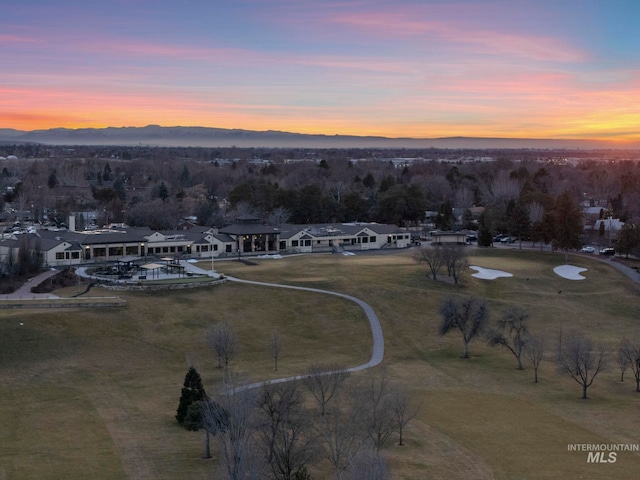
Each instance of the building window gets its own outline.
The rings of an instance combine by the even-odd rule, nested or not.
[[[292,247],[298,247],[298,240],[292,240]]]
[[[55,258],[57,259],[55,260],[64,260],[64,252],[56,252]]]
[[[227,253],[231,253],[232,251],[232,245],[228,244],[227,246],[226,244],[226,251]]]
[[[74,259],[79,259],[80,257],[80,252],[76,251],[72,252],[71,253],[71,258]]]
[[[369,239],[368,237],[362,237],[362,243],[368,243]]]
[[[213,250],[216,251],[218,251],[218,245],[216,244],[213,245]]]
[[[94,248],[93,253],[94,251],[94,257],[105,257],[106,255],[106,248],[99,247],[101,248]]]
[[[311,240],[305,240],[305,246],[311,246]]]
[[[370,243],[375,243],[377,240],[376,236],[371,236],[369,239]]]

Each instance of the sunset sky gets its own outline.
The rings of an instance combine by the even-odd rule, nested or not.
[[[503,1],[357,0],[169,0],[6,0],[0,10],[0,128],[32,129],[160,125],[202,126],[315,133],[427,138],[457,136],[640,140],[640,0],[507,0]]]

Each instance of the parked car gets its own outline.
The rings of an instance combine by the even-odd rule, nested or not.
[[[517,238],[507,236],[501,239],[500,238],[500,243],[507,244],[516,242]]]
[[[595,252],[595,248],[590,246],[586,246],[581,249],[581,253],[585,253],[592,254]]]
[[[615,249],[613,248],[604,248],[599,251],[600,256],[601,255],[610,256],[614,256],[615,254]]]

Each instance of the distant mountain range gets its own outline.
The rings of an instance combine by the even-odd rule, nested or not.
[[[279,131],[258,131],[201,127],[165,127],[154,125],[142,127],[118,127],[73,129],[59,128],[45,130],[23,131],[12,129],[0,129],[0,143],[39,143],[53,145],[118,145],[220,147],[254,147],[287,148],[291,147],[310,148],[407,148],[486,149],[604,149],[613,148],[640,149],[640,141],[630,144],[620,145],[594,140],[576,140],[456,137],[426,139],[412,138],[393,138],[373,136],[326,135],[292,133]]]

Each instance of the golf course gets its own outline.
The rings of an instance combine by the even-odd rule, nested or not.
[[[587,451],[568,451],[569,444],[639,445],[638,422],[640,396],[629,368],[622,383],[616,359],[620,339],[640,333],[640,286],[605,262],[593,257],[523,250],[469,248],[469,265],[511,274],[478,279],[469,268],[458,286],[448,279],[444,268],[436,282],[430,278],[427,266],[416,263],[410,250],[348,256],[327,254],[216,262],[217,272],[244,280],[300,286],[347,294],[370,304],[380,321],[384,337],[384,367],[391,378],[409,388],[419,414],[406,427],[403,447],[393,435],[382,449],[394,479],[636,479],[640,471],[640,452],[618,452],[616,462],[587,462]],[[127,305],[108,308],[0,309],[0,479],[211,479],[218,459],[203,459],[204,433],[187,431],[174,420],[182,383],[189,366],[197,367],[208,393],[220,388],[223,374],[205,337],[208,327],[225,320],[239,336],[240,354],[231,364],[233,371],[249,383],[304,374],[312,364],[331,363],[345,368],[367,363],[371,357],[372,334],[366,315],[357,304],[338,296],[227,281],[223,284],[176,291],[117,292]],[[505,348],[489,347],[480,337],[470,342],[469,359],[461,359],[462,340],[458,331],[438,336],[440,302],[448,295],[477,296],[487,301],[491,326],[509,306],[518,305],[527,310],[529,332],[544,339],[544,354],[535,384],[531,365],[517,371],[515,358]],[[581,387],[557,366],[558,340],[573,331],[584,333],[607,350],[607,365],[589,389],[589,400],[581,399]],[[283,347],[276,372],[267,346],[274,328],[281,334]],[[553,271],[565,263],[579,268],[581,280],[566,278]],[[330,469],[322,461],[308,469],[314,479],[331,478]],[[62,297],[74,295],[84,287],[68,287],[53,293]],[[89,295],[114,295],[98,286]]]

